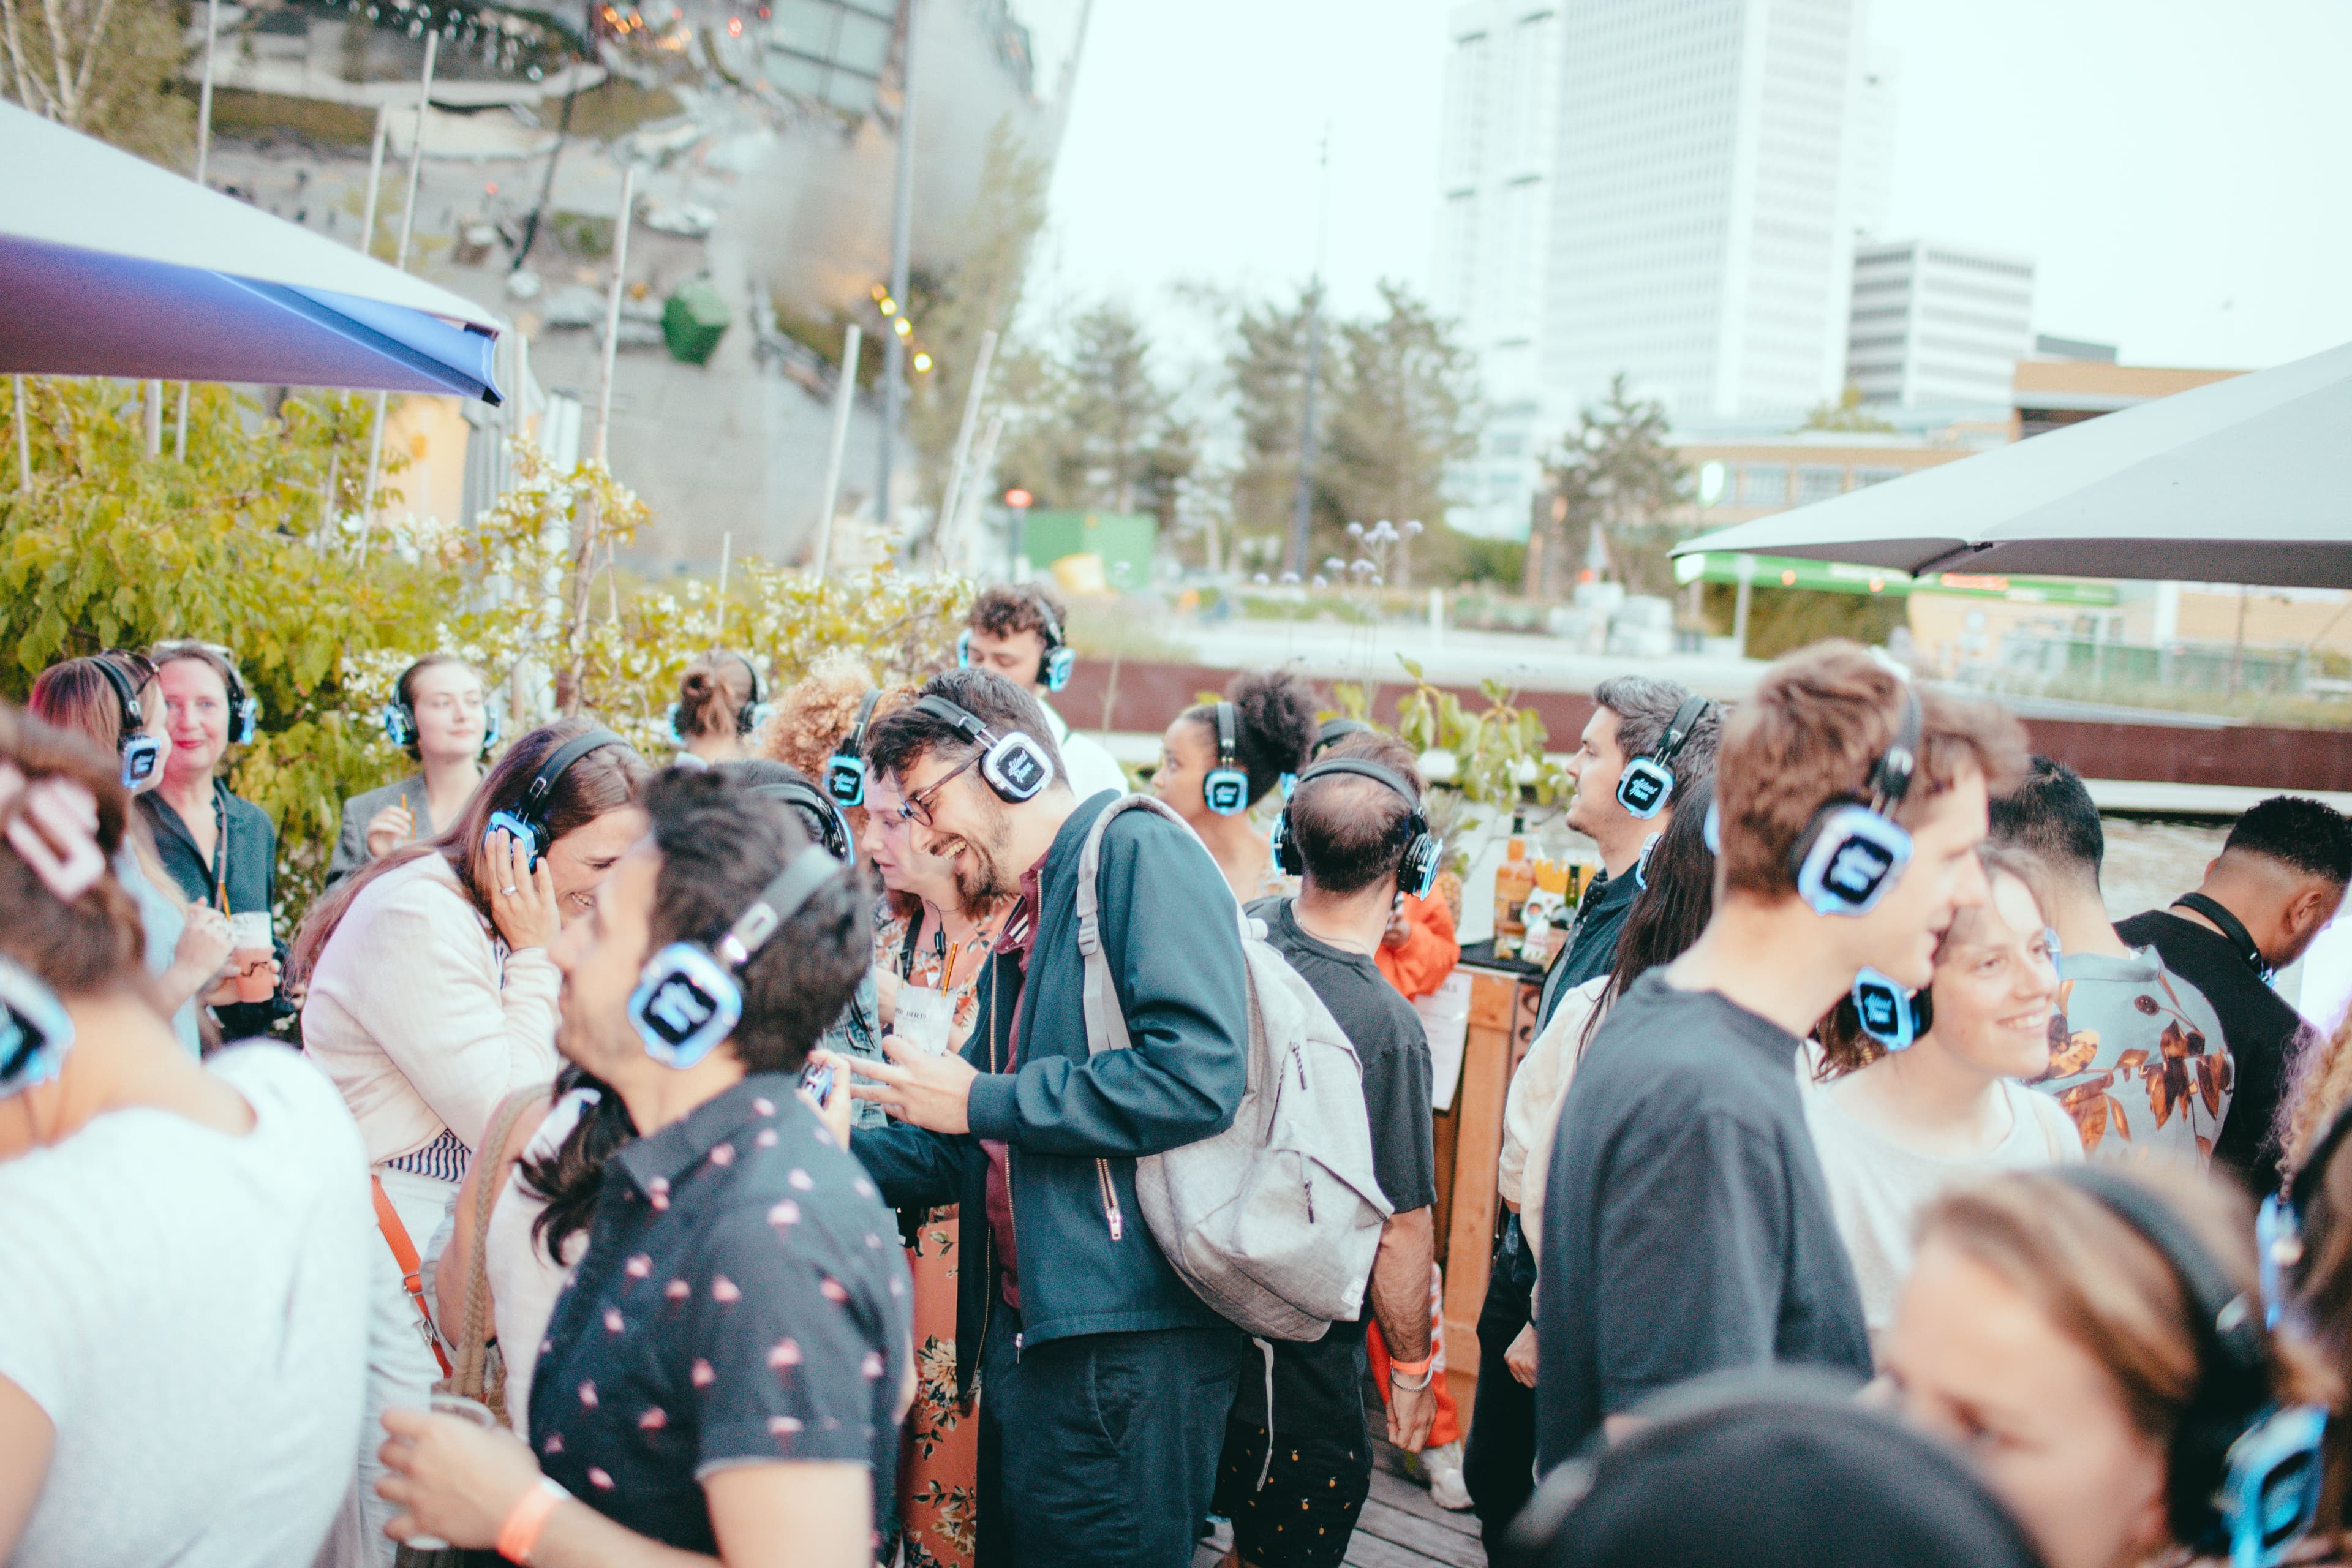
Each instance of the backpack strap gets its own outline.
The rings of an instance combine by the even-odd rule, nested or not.
[[[1130,1042],[1101,939],[1099,915],[1099,883],[1102,840],[1112,819],[1129,810],[1142,810],[1159,816],[1181,827],[1198,843],[1188,822],[1153,795],[1131,793],[1108,803],[1094,819],[1082,844],[1076,875],[1076,903],[1077,939],[1083,961],[1082,1006],[1090,1056],[1106,1050],[1129,1048]],[[1233,910],[1243,937],[1250,936],[1250,923],[1236,900]]]

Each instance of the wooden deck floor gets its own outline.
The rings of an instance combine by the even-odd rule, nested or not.
[[[1436,1507],[1424,1488],[1403,1476],[1402,1454],[1381,1442],[1370,1495],[1344,1562],[1355,1568],[1486,1568],[1487,1559],[1480,1541],[1476,1518],[1472,1513],[1452,1513]],[[1195,1568],[1214,1568],[1230,1546],[1230,1529],[1221,1524],[1213,1539],[1196,1552]]]

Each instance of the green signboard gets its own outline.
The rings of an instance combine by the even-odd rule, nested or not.
[[[2110,582],[2067,578],[2018,576],[1977,573],[1944,573],[1918,578],[1886,568],[1770,555],[1744,556],[1728,552],[1703,552],[1678,556],[1675,563],[1677,583],[1738,584],[1743,577],[1758,585],[1860,595],[1907,595],[1924,594],[1999,600],[2011,603],[2105,606],[2118,603],[2116,587]]]
[[[1150,584],[1159,521],[1152,514],[1036,510],[1027,513],[1022,537],[1023,552],[1035,569],[1050,570],[1055,562],[1071,555],[1091,554],[1101,558],[1107,587],[1114,591],[1140,590]]]

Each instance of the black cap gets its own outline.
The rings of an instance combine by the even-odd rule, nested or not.
[[[1515,1523],[1500,1562],[1514,1568],[2040,1568],[2042,1559],[2027,1537],[1956,1452],[1891,1417],[1853,1403],[1850,1384],[1785,1372],[1737,1373],[1678,1390],[1638,1412],[1650,1424],[1597,1456],[1552,1471]]]

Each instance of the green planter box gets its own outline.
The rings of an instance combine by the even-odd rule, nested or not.
[[[681,285],[666,301],[662,326],[669,351],[677,360],[698,365],[707,363],[731,321],[731,314],[714,285],[700,278]]]

